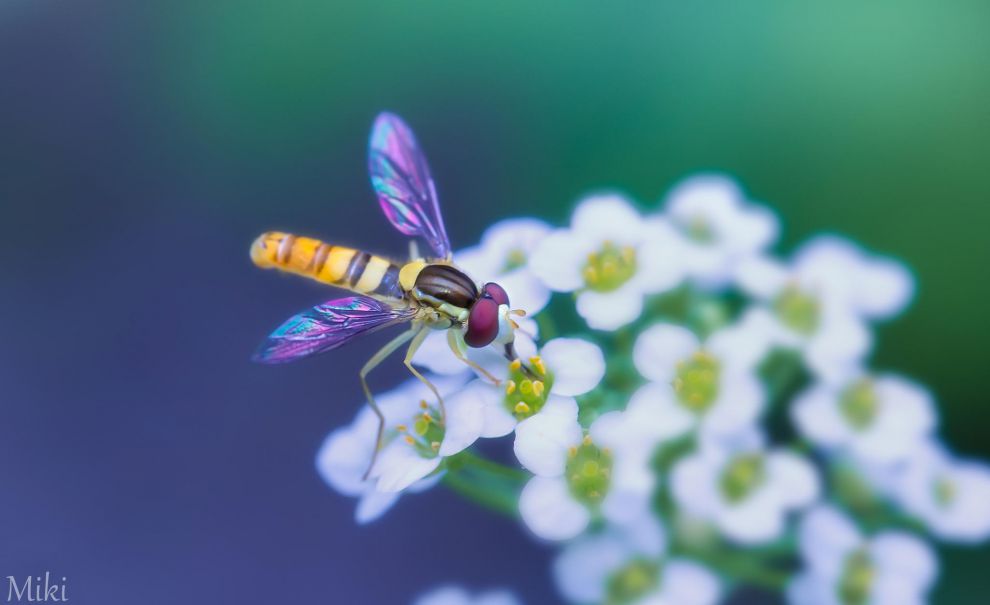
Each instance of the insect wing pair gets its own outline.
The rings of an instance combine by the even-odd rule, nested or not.
[[[437,258],[449,260],[452,256],[450,243],[445,230],[433,181],[425,158],[411,130],[398,116],[383,112],[375,121],[369,143],[369,170],[372,183],[383,212],[394,227],[402,233],[411,237],[420,237],[428,243]],[[266,363],[282,363],[335,349],[358,337],[380,329],[410,321],[417,315],[414,308],[393,305],[365,296],[351,296],[330,301],[294,316],[273,332],[255,355],[254,360]]]

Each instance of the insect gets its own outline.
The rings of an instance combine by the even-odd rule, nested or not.
[[[251,258],[257,266],[298,274],[356,294],[331,300],[294,315],[270,334],[253,358],[262,363],[283,363],[336,349],[356,338],[390,326],[409,323],[410,327],[383,346],[360,370],[359,376],[365,395],[378,420],[375,452],[365,477],[369,475],[382,442],[385,421],[366,380],[370,372],[405,344],[404,365],[437,396],[442,422],[447,417],[439,390],[412,365],[412,358],[430,330],[446,330],[448,343],[454,355],[498,385],[498,380],[467,356],[468,347],[496,346],[507,359],[515,360],[514,331],[518,326],[511,315],[526,315],[522,310],[510,310],[508,297],[503,287],[491,282],[479,286],[452,262],[452,252],[441,215],[435,187],[424,156],[410,128],[395,114],[383,113],[376,117],[369,141],[368,162],[372,185],[385,216],[398,231],[410,237],[410,259],[402,264],[364,251],[281,232],[267,232],[258,237],[251,246]],[[420,257],[416,243],[417,236],[427,243],[433,255]]]

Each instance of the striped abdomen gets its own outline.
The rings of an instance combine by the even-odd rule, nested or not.
[[[399,267],[387,259],[347,247],[330,245],[319,240],[280,232],[267,232],[257,238],[251,248],[251,258],[258,267],[273,268],[305,276],[330,285],[377,297],[389,299],[404,299],[404,293],[399,284]]]

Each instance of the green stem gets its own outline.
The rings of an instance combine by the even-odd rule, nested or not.
[[[681,545],[678,551],[711,567],[742,583],[763,588],[774,591],[779,591],[785,588],[791,575],[786,571],[771,568],[768,561],[751,553],[718,551],[706,549],[695,549]]]
[[[528,477],[527,473],[523,470],[507,466],[483,457],[469,450],[465,450],[459,455],[461,463],[466,467],[473,468],[489,473],[501,476],[510,481],[515,481],[522,482]]]
[[[453,491],[471,501],[500,514],[513,518],[517,516],[517,505],[515,493],[511,490],[480,482],[467,476],[461,472],[452,472],[445,475],[442,482]]]
[[[516,517],[518,496],[523,484],[528,476],[526,472],[487,459],[469,450],[466,450],[449,458],[445,463],[448,471],[443,479],[443,483],[462,496],[493,511],[511,517]]]

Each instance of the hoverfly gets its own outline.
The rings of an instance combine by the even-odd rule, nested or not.
[[[398,231],[410,237],[425,239],[433,254],[425,259],[418,254],[415,238],[410,241],[410,261],[401,264],[363,251],[281,232],[266,232],[256,239],[251,248],[251,258],[257,266],[298,274],[357,294],[331,300],[295,315],[270,334],[253,358],[261,363],[282,363],[333,350],[356,338],[384,328],[408,322],[411,327],[386,344],[360,369],[359,376],[365,395],[378,420],[375,454],[381,447],[385,420],[367,383],[367,375],[400,347],[407,344],[404,365],[436,395],[443,423],[446,417],[442,398],[437,388],[411,364],[413,357],[430,330],[447,330],[448,345],[456,357],[498,385],[498,380],[467,356],[467,347],[482,348],[493,344],[509,361],[515,360],[514,331],[518,326],[510,315],[525,315],[523,311],[510,311],[508,296],[503,288],[492,281],[480,286],[453,264],[451,247],[440,212],[436,190],[425,159],[410,128],[398,116],[385,112],[376,117],[369,141],[368,162],[372,185],[385,216]],[[373,454],[368,473],[376,461]]]

